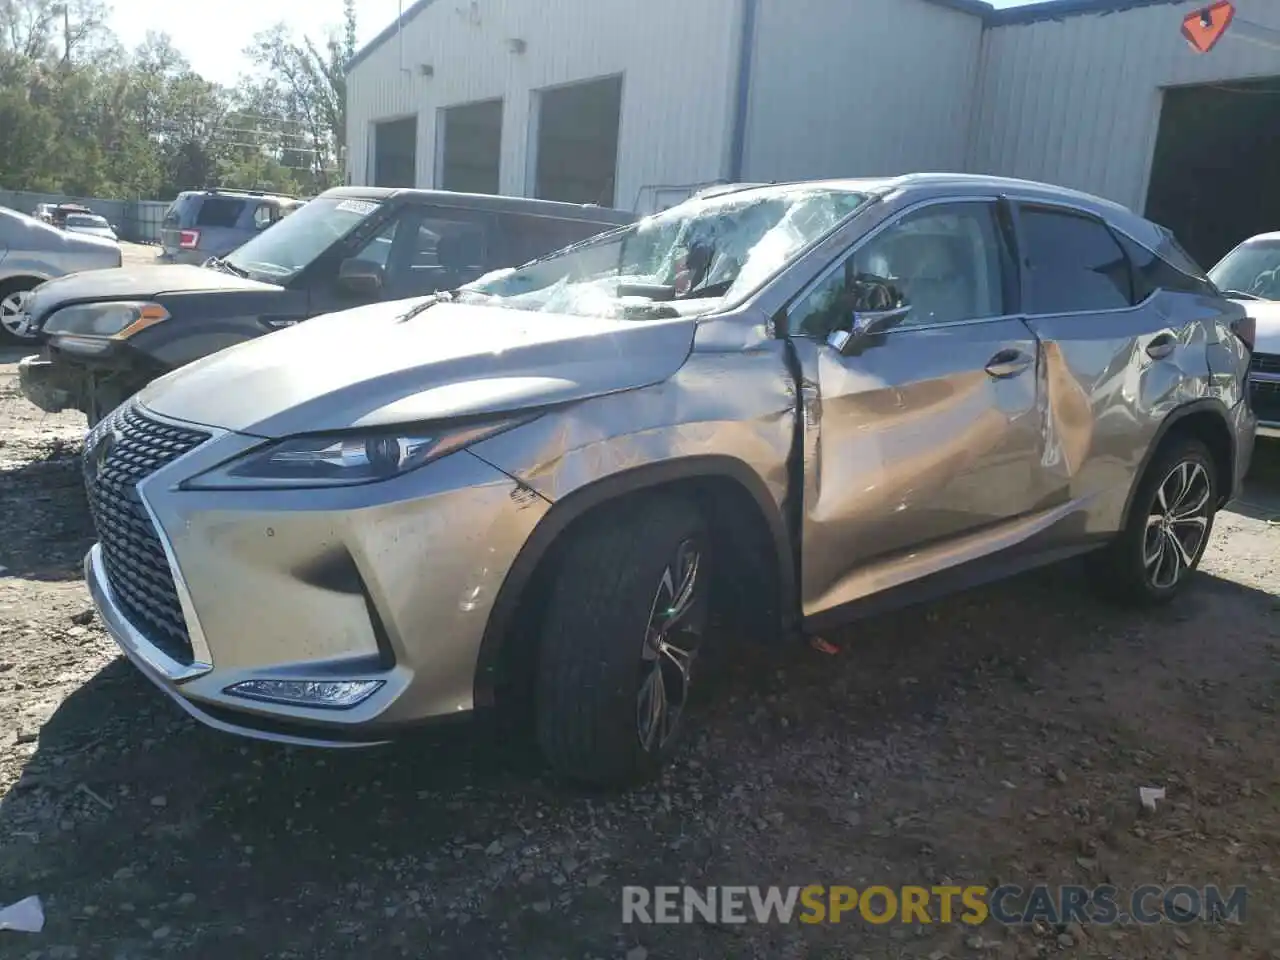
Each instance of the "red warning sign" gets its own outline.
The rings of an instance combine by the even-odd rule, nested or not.
[[[1188,14],[1183,20],[1181,33],[1195,51],[1202,54],[1207,53],[1216,45],[1225,33],[1235,14],[1234,4],[1228,0],[1221,0]]]

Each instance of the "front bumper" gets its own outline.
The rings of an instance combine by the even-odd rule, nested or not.
[[[170,647],[157,643],[117,589],[100,544],[86,558],[85,571],[93,601],[113,638],[132,662],[191,716],[216,729],[262,740],[325,747],[375,745],[412,726],[467,714],[472,710],[478,653],[493,602],[514,558],[549,504],[540,498],[522,497],[515,481],[465,450],[390,481],[340,489],[204,492],[177,489],[177,482],[256,444],[256,439],[223,433],[136,484],[138,494],[163,543],[190,638],[190,656],[175,656]],[[344,709],[251,700],[226,692],[234,683],[262,680],[379,680],[383,684],[366,700]]]
[[[71,373],[63,366],[40,355],[31,355],[20,360],[18,365],[19,387],[24,397],[38,408],[49,413],[57,413],[75,407],[76,385]]]

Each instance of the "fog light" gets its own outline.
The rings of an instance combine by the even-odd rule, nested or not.
[[[334,709],[348,709],[364,701],[383,685],[382,680],[335,681],[258,679],[244,681],[225,688],[224,693],[248,699],[301,706]]]

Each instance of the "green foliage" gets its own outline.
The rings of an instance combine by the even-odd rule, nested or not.
[[[217,185],[309,195],[341,182],[346,121],[344,64],[355,51],[355,0],[345,0],[342,29],[328,31],[322,42],[293,35],[283,23],[257,36],[246,51],[253,69],[230,89],[198,76],[164,33],[151,33],[135,51],[124,51],[106,26],[107,10],[103,0],[0,0],[0,188],[122,199],[171,197],[181,190]]]

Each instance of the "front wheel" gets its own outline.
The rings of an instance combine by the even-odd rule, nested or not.
[[[682,499],[655,499],[612,512],[575,535],[562,559],[551,590],[540,643],[536,721],[539,744],[552,767],[566,778],[601,786],[618,786],[651,778],[671,752],[684,725],[686,710],[709,613],[710,535],[696,507]]]
[[[1174,597],[1197,568],[1211,534],[1219,498],[1215,465],[1205,445],[1191,437],[1174,439],[1152,460],[1136,492],[1126,527],[1093,569],[1096,582],[1103,591],[1116,599],[1149,604],[1166,602]]]
[[[0,345],[7,344],[33,345],[39,342],[40,336],[28,329],[25,306],[31,290],[39,281],[19,280],[0,285]]]

